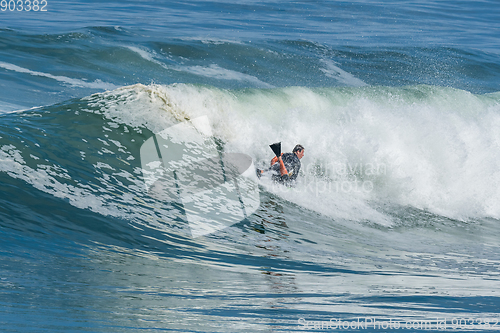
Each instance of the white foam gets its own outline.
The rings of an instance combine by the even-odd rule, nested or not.
[[[126,46],[127,48],[141,56],[144,59],[148,61],[152,62],[165,68],[168,69],[168,66],[155,58],[156,54],[155,53],[148,50],[146,50],[133,46]]]
[[[173,65],[169,66],[155,58],[158,56],[154,52],[133,46],[126,46],[127,48],[141,56],[145,60],[149,61],[169,70],[173,70],[181,72],[185,72],[200,76],[217,79],[218,80],[232,80],[253,83],[256,87],[265,88],[272,88],[273,86],[258,79],[257,77],[236,71],[223,68],[216,64],[212,64],[208,67],[204,66],[187,66]]]
[[[243,45],[244,43],[240,41],[232,39],[211,38],[209,37],[182,37],[181,40],[188,41],[198,41],[204,44],[220,45],[225,44],[231,44],[233,45],[238,44]]]
[[[320,68],[321,71],[325,73],[326,76],[336,79],[339,82],[348,86],[355,86],[353,87],[362,86],[367,86],[367,84],[361,80],[355,77],[351,74],[339,68],[332,60],[322,59],[320,60],[327,68]]]
[[[213,64],[207,67],[202,66],[198,66],[178,67],[177,71],[178,70],[185,71],[196,75],[223,80],[229,80],[244,81],[255,84],[257,87],[266,88],[272,88],[273,86],[265,82],[264,82],[253,76],[239,72],[223,68],[215,64]]]
[[[380,203],[408,205],[455,218],[481,216],[500,217],[500,131],[500,98],[494,95],[478,96],[464,91],[426,86],[399,88],[370,88],[312,89],[297,87],[268,90],[227,91],[213,88],[178,84],[169,86],[152,85],[148,86],[138,85],[107,93],[108,97],[97,99],[106,101],[102,109],[107,116],[135,126],[145,126],[156,132],[177,121],[207,115],[211,124],[211,132],[226,143],[226,151],[246,153],[253,157],[259,167],[266,167],[273,155],[268,146],[271,142],[282,141],[284,151],[291,151],[295,144],[300,143],[306,147],[301,178],[307,182],[298,186],[299,192],[283,193],[279,195],[306,208],[335,218],[376,221],[387,226],[391,219],[373,208]]]
[[[0,67],[8,70],[31,75],[35,76],[44,77],[51,79],[77,87],[98,89],[109,90],[115,89],[119,86],[114,85],[110,83],[103,82],[100,80],[96,80],[92,82],[88,82],[83,80],[71,78],[64,76],[52,75],[52,74],[35,71],[30,70],[10,63],[0,62]]]

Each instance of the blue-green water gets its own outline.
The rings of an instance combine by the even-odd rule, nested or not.
[[[151,1],[63,2],[47,0],[46,12],[9,10],[15,5],[0,6],[0,37],[0,322],[4,332],[147,332],[442,331],[488,331],[500,329],[499,271],[500,191],[500,10],[496,1],[398,1],[232,2],[216,1],[167,2]],[[285,190],[264,180],[258,183],[259,205],[245,219],[221,230],[196,238],[186,232],[187,210],[177,201],[150,196],[141,159],[141,146],[157,132],[205,116],[210,122],[210,133],[221,151],[246,154],[261,168],[273,157],[268,145],[279,140],[287,152],[298,142],[307,147],[297,187]]]

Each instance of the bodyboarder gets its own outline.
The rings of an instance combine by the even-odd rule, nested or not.
[[[272,172],[272,178],[275,182],[289,186],[293,185],[297,178],[301,165],[300,159],[304,156],[305,150],[303,146],[299,144],[295,146],[291,153],[281,153],[281,143],[277,143],[270,145],[270,147],[276,155],[271,161],[271,166],[266,170],[257,169],[257,176],[260,178],[263,173]]]

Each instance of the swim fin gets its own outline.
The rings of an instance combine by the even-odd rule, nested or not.
[[[281,156],[281,142],[277,142],[279,143],[274,143],[270,145],[270,147],[278,158],[279,157]]]

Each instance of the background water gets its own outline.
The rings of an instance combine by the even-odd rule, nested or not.
[[[0,12],[0,324],[5,332],[231,332],[332,330],[335,320],[381,323],[341,331],[392,331],[382,325],[392,319],[418,332],[418,320],[432,321],[432,331],[499,330],[499,312],[500,126],[500,11],[497,1],[238,1],[169,1],[47,1],[44,12],[7,10]],[[287,152],[298,142],[307,147],[297,188],[286,191],[263,182],[260,186],[260,206],[249,218],[207,237],[192,238],[181,230],[187,219],[176,203],[152,199],[145,190],[139,154],[140,146],[154,134],[183,120],[208,115],[213,133],[227,151],[250,154],[257,166],[265,166],[272,157],[268,144],[281,140]],[[435,320],[448,320],[446,330]]]

